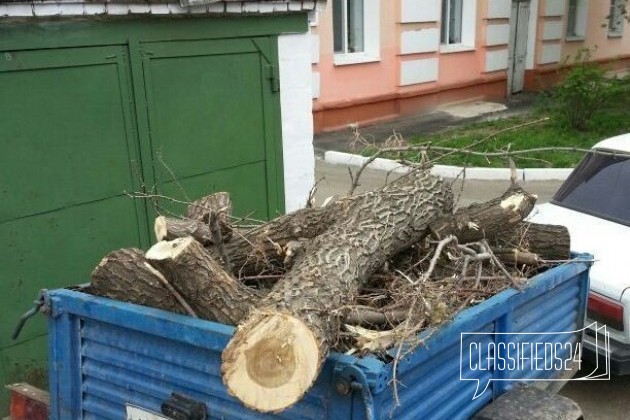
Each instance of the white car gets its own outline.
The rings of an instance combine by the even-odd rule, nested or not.
[[[587,325],[594,321],[606,325],[610,335],[611,364],[610,372],[617,375],[630,374],[630,133],[603,140],[594,146],[594,150],[613,153],[608,155],[590,153],[586,155],[556,193],[550,203],[537,205],[529,219],[534,222],[567,226],[570,233],[572,251],[593,253],[595,260],[590,273],[590,292],[588,302]],[[588,330],[584,336],[583,348],[586,356],[594,358],[595,342],[593,330]],[[602,339],[598,340],[600,363],[604,361]]]

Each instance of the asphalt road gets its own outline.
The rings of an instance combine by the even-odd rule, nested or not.
[[[350,177],[346,166],[329,164],[320,159],[316,163],[315,180],[319,181],[315,195],[316,203],[322,203],[326,198],[336,194],[341,195],[347,193],[351,185]],[[474,202],[482,202],[501,195],[510,185],[509,180],[499,181],[488,181],[466,180],[463,186],[461,181],[455,181],[453,185],[453,192],[459,197],[458,206],[466,206]],[[357,192],[378,188],[397,175],[382,171],[367,168],[360,177]],[[527,190],[538,195],[538,202],[548,202],[559,186],[561,182],[549,181],[543,182],[530,182],[524,186]],[[355,166],[352,170],[356,172],[357,168]]]
[[[576,401],[582,409],[586,420],[630,419],[630,376],[623,377],[613,377],[609,380],[603,381],[571,381],[559,393]],[[317,190],[315,194],[316,204],[321,204],[326,198],[336,194],[341,195],[347,193],[351,185],[347,167],[339,165],[331,165],[319,159],[316,163],[316,178],[319,182]],[[453,186],[454,193],[459,194],[458,206],[465,206],[473,202],[482,202],[500,195],[509,187],[509,180],[501,181],[478,181],[466,180],[462,189],[462,182],[456,181]],[[562,182],[546,181],[544,182],[531,182],[524,185],[525,189],[538,195],[538,203],[548,202]],[[388,178],[388,172],[366,169],[360,178],[360,185],[356,192],[377,188],[385,184]],[[352,168],[354,172],[358,168]]]

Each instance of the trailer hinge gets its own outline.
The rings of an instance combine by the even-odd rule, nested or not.
[[[376,415],[373,396],[372,397],[371,389],[365,374],[360,368],[355,365],[349,365],[335,370],[335,388],[338,393],[342,395],[350,395],[355,392],[359,392],[365,409],[365,418],[368,420],[374,420]]]
[[[26,322],[32,317],[39,313],[46,315],[50,314],[50,308],[46,298],[47,290],[45,289],[41,289],[38,295],[38,297],[33,303],[33,307],[23,314],[19,319],[17,323],[11,336],[12,340],[16,340],[19,336]]]
[[[279,92],[280,90],[280,83],[278,67],[275,65],[271,64],[267,64],[266,67],[267,74],[267,78],[270,80],[271,88],[272,92]]]

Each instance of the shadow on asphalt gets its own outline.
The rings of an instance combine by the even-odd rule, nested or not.
[[[579,404],[584,414],[584,419],[589,420],[630,419],[630,376],[613,376],[608,380],[579,380],[569,381],[559,393],[573,400]],[[595,370],[595,365],[590,363],[585,362],[581,369],[576,375],[576,377],[582,377],[587,375]],[[603,373],[605,372],[599,371],[596,373]]]

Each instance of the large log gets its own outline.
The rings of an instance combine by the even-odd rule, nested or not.
[[[566,260],[570,258],[570,235],[568,230],[565,226],[540,224],[528,222],[522,222],[513,229],[506,230],[498,233],[495,240],[502,248],[512,250],[514,263],[525,263],[529,265],[536,265],[529,260],[525,260],[522,256],[519,262],[519,254],[527,253],[532,254],[530,258],[539,263],[546,261]],[[507,256],[504,260],[511,257]]]
[[[339,215],[336,222],[312,241],[287,274],[242,322],[223,353],[222,376],[227,389],[249,407],[264,412],[280,411],[297,402],[311,386],[341,326],[344,306],[354,301],[360,286],[390,257],[425,236],[431,223],[444,212],[451,212],[453,194],[445,183],[424,172],[409,175],[406,180],[383,190],[364,194],[355,198]]]
[[[463,231],[467,240],[478,240],[487,232],[492,232],[496,225],[488,214],[498,215],[502,208],[503,231],[499,235],[502,247],[508,248],[517,241],[532,244],[534,252],[540,252],[543,259],[563,259],[568,257],[568,231],[562,227],[555,227],[551,236],[533,224],[517,225],[517,230],[504,228],[515,223],[515,215],[520,219],[528,213],[532,203],[532,196],[525,194],[526,200],[520,200],[521,192],[513,191],[505,194],[500,198],[458,210],[454,215],[446,215],[431,225],[440,225],[439,232],[460,235]],[[320,234],[360,195],[349,199],[345,198],[331,204],[327,208],[305,209],[278,218],[241,236],[236,235],[229,247],[231,254],[247,273],[264,262],[283,266],[293,252],[291,245],[296,237],[311,238]],[[147,264],[141,251],[122,250],[109,255],[102,261],[109,261],[108,266],[95,269],[95,290],[98,294],[112,298],[183,313],[182,306],[177,304],[171,293],[158,283],[158,279],[146,269]],[[158,234],[158,239],[204,231],[209,235],[206,224],[189,219],[185,220],[160,217],[156,219],[156,233],[169,229],[165,226],[182,226],[176,233]],[[239,300],[237,311],[229,310],[229,315],[223,317],[224,322],[235,325],[243,314],[247,313],[259,294],[254,292],[250,299]],[[503,249],[496,254],[507,262],[514,262],[515,256],[522,258],[532,256],[522,248],[519,253]],[[196,306],[203,318],[217,320],[216,314],[202,300]],[[567,245],[557,245],[564,250],[552,254],[540,249],[553,240]],[[219,278],[223,278],[226,272],[219,270],[214,263],[209,265],[211,271],[219,272]],[[209,249],[213,261],[218,261],[221,255],[215,250]],[[501,206],[506,201],[521,203],[519,207]],[[250,295],[250,289],[244,288],[236,292],[241,295]],[[478,229],[470,229],[468,223],[473,220]],[[190,286],[190,291],[200,288],[199,284]],[[237,301],[231,301],[228,305],[235,306]],[[522,226],[533,226],[529,230]],[[300,245],[308,244],[307,240]]]
[[[192,219],[181,219],[172,217],[158,216],[155,220],[154,227],[154,231],[157,241],[171,240],[182,237],[191,236],[204,245],[211,245],[213,242],[213,236],[208,224]]]
[[[305,208],[278,217],[246,232],[235,232],[230,242],[226,243],[224,248],[232,263],[235,273],[239,277],[250,275],[255,275],[271,267],[283,267],[285,259],[290,256],[286,251],[291,249],[289,244],[296,241],[301,243],[305,239],[312,239],[320,235],[339,219],[353,202],[367,194],[377,194],[381,192],[395,191],[400,185],[405,185],[408,177],[402,177],[377,190],[359,195],[339,198],[322,207],[316,208]],[[214,259],[221,259],[220,253],[215,249],[210,249]]]
[[[220,214],[220,217],[223,222],[228,223],[228,219],[232,212],[232,203],[229,193],[225,192],[217,192],[199,199],[188,205],[185,215],[186,220],[187,219],[202,221],[207,223],[210,214],[213,213]]]
[[[239,282],[226,272],[223,268],[198,241],[191,237],[186,237],[168,241],[160,241],[147,251],[146,256],[149,263],[169,278],[174,287],[182,294],[199,317],[227,324],[234,325],[247,313],[252,304],[259,300],[260,296],[256,291]]]
[[[513,231],[532,210],[536,202],[537,197],[519,188],[510,188],[501,196],[483,203],[476,203],[457,210],[454,214],[443,216],[430,226],[432,231],[440,237],[451,235],[456,236],[461,244],[471,242],[487,238],[491,238],[502,232],[508,232]]]
[[[230,239],[232,230],[229,221],[232,210],[232,204],[229,194],[225,192],[219,192],[201,198],[188,205],[184,218],[179,218],[160,216],[156,218],[154,225],[154,232],[158,241],[174,239],[187,236],[192,236],[204,245],[211,245],[217,241],[215,240],[216,234],[212,232],[209,223],[210,219],[214,218],[219,228],[221,238],[225,241]]]
[[[183,314],[187,312],[184,306],[179,302],[177,298],[165,285],[164,281],[160,278],[161,274],[148,263],[142,250],[133,248],[114,251],[105,256],[91,274],[91,282],[90,291],[95,295],[152,307]]]
[[[271,267],[281,267],[286,256],[283,251],[290,242],[313,238],[325,231],[336,219],[344,205],[345,201],[341,200],[333,205],[319,208],[305,208],[279,217],[246,232],[235,232],[230,242],[225,244],[225,251],[229,256],[237,276],[255,275]],[[218,250],[211,250],[214,257],[220,258]]]

